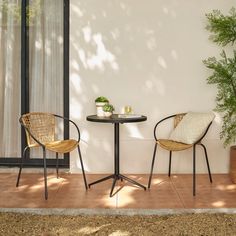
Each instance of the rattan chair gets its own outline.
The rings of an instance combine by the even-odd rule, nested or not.
[[[19,172],[16,185],[18,188],[22,169],[24,162],[26,151],[32,148],[37,147],[42,147],[43,151],[44,178],[45,192],[45,199],[49,198],[48,197],[47,181],[47,177],[46,150],[48,150],[56,153],[56,165],[57,179],[58,177],[58,153],[62,154],[72,152],[76,147],[78,150],[81,166],[85,187],[87,190],[87,183],[83,164],[82,157],[79,144],[80,142],[80,132],[78,126],[71,120],[67,118],[57,115],[48,113],[36,112],[31,112],[33,113],[28,113],[21,116],[19,120],[20,124],[24,127],[26,133],[27,141],[27,146],[25,147],[21,161]],[[78,132],[78,140],[71,139],[65,140],[56,140],[56,119],[61,119],[66,120],[74,125]]]
[[[151,165],[151,169],[149,178],[148,187],[149,188],[150,188],[154,165],[157,148],[158,145],[169,152],[169,168],[168,175],[170,178],[171,172],[171,168],[172,152],[178,151],[182,151],[191,148],[193,148],[193,196],[195,196],[196,192],[196,166],[195,168],[196,160],[196,145],[200,145],[204,149],[205,157],[207,165],[209,177],[210,182],[212,183],[212,178],[208,159],[207,152],[205,145],[201,143],[202,139],[204,138],[210,127],[212,123],[213,122],[210,122],[204,133],[201,138],[194,143],[192,144],[187,144],[174,141],[167,139],[157,139],[156,132],[158,125],[164,121],[168,119],[173,118],[174,120],[174,128],[176,128],[179,123],[186,114],[187,113],[179,113],[181,114],[177,114],[169,116],[161,120],[155,125],[154,129],[154,133],[155,143],[153,157]]]

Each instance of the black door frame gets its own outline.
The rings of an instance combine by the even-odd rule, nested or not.
[[[27,8],[29,4],[29,0],[22,0],[21,7],[21,114],[29,112],[29,38],[27,22]],[[68,117],[70,112],[69,107],[69,28],[70,6],[70,0],[64,0],[63,25],[63,38],[64,36],[63,45],[63,107],[63,116]],[[7,166],[11,167],[18,166],[20,162],[20,157],[14,157],[10,158],[2,157],[0,159],[0,166]],[[39,167],[43,166],[43,160],[38,158],[31,159],[28,157],[25,162],[25,165],[29,167]],[[65,154],[63,159],[59,159],[59,166],[65,168],[69,168],[69,153]],[[25,132],[22,127],[21,132],[21,155],[26,145],[27,145]],[[64,123],[64,139],[69,139],[69,122],[65,120]],[[56,166],[56,159],[47,159],[47,166]]]

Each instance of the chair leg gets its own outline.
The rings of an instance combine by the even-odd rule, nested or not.
[[[196,192],[196,165],[195,167],[196,163],[196,154],[195,156],[196,152],[195,154],[196,150],[196,146],[194,144],[193,149],[193,196],[195,196]]]
[[[205,146],[201,143],[200,145],[203,147],[205,155],[207,165],[208,171],[209,179],[211,183],[213,182],[212,179],[210,168],[209,162],[208,159],[207,151]]]
[[[79,145],[78,147],[78,151],[81,165],[82,172],[85,186],[85,187],[87,191],[88,187],[85,174],[84,168],[83,164],[82,157]]]
[[[150,176],[149,177],[148,188],[150,188],[151,184],[151,182],[153,171],[155,159],[157,147],[157,143],[155,143],[154,149],[152,162],[151,167]]]
[[[58,153],[56,153],[56,168],[57,180],[59,176],[59,171],[58,166],[59,166]]]
[[[23,152],[23,155],[21,159],[21,162],[19,171],[17,179],[16,187],[20,186],[19,185],[19,183],[21,175],[22,170],[24,163],[25,155],[26,151],[30,148],[28,146],[26,147],[25,148]]]
[[[171,165],[172,155],[172,151],[170,151],[169,154],[169,168],[168,175],[170,178],[171,172]]]
[[[48,198],[48,194],[47,183],[47,173],[46,158],[46,151],[44,147],[43,149],[43,156],[44,170],[44,178],[45,192],[45,200],[49,199]]]

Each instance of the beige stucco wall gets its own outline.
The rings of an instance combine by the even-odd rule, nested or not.
[[[101,95],[108,97],[118,113],[126,105],[131,105],[136,113],[147,115],[148,121],[141,123],[122,125],[120,130],[121,150],[121,171],[125,173],[149,173],[154,142],[153,137],[153,127],[158,120],[168,115],[180,112],[213,110],[215,103],[216,87],[206,84],[206,77],[210,74],[201,61],[207,57],[219,54],[220,49],[208,40],[209,33],[205,30],[206,22],[205,14],[215,9],[219,9],[226,13],[235,4],[235,0],[187,0],[97,0],[71,0],[70,15],[70,117],[80,125],[82,139],[81,147],[86,169],[89,173],[107,173],[113,171],[113,125],[86,122],[86,116],[95,113],[94,99]],[[207,145],[211,167],[213,173],[226,173],[228,169],[228,149],[224,149],[219,136],[221,118],[217,115],[216,119],[204,142]],[[187,173],[192,171],[192,150],[173,154],[173,173]],[[168,152],[159,149],[155,172],[166,173],[168,164]],[[197,170],[201,173],[206,173],[206,167],[202,149],[198,147],[197,152]],[[77,153],[73,152],[71,156],[71,172],[80,171],[79,161]],[[167,125],[160,134],[162,138],[168,136]],[[75,135],[73,129],[71,135]]]

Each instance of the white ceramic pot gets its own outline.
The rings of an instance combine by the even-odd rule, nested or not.
[[[104,116],[107,117],[113,116],[111,115],[114,113],[111,112],[104,112]]]
[[[105,115],[103,110],[103,106],[106,104],[108,104],[108,102],[96,102],[97,116],[102,117],[106,116]]]

